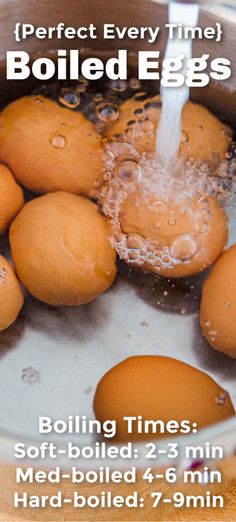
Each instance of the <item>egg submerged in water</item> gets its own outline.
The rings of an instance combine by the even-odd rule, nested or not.
[[[217,261],[210,274],[203,286],[200,314],[200,322],[203,333],[211,346],[217,350],[226,354],[236,359],[236,244],[223,253]]]
[[[99,198],[103,211],[109,218],[112,230],[113,243],[120,258],[130,265],[168,277],[173,278],[193,276],[207,269],[218,257],[226,244],[228,236],[228,219],[223,207],[218,202],[218,198],[207,194],[208,174],[199,179],[195,166],[187,169],[184,162],[177,162],[177,167],[172,172],[172,165],[165,166],[146,157],[128,160],[119,159],[113,168],[113,177],[100,188]]]
[[[200,200],[196,198],[182,206],[173,200],[166,200],[161,197],[151,195],[143,200],[142,193],[135,192],[128,196],[121,207],[120,222],[122,232],[126,234],[128,245],[131,249],[130,261],[145,270],[150,270],[166,277],[183,277],[190,276],[200,273],[212,264],[222,251],[227,241],[227,218],[223,209],[218,204],[214,197],[205,197]],[[139,238],[142,244],[147,243],[147,251],[143,258],[139,256],[140,249],[134,248]],[[135,261],[135,251],[138,255]]]
[[[8,168],[4,165],[0,165],[0,234],[4,234],[8,231],[9,226],[13,220],[24,204],[24,197],[22,188],[17,184],[12,174]]]
[[[97,205],[84,197],[64,192],[55,192],[35,199],[27,203],[12,223],[9,235],[12,257],[19,278],[30,293],[37,298],[46,303],[53,305],[78,305],[90,302],[110,287],[116,277],[116,254],[109,241],[109,226],[106,220],[99,212]]]
[[[208,161],[213,163],[225,159],[225,155],[232,140],[232,129],[223,123],[205,107],[199,104],[188,101],[185,106],[182,113],[182,128],[181,141],[179,151],[180,156],[190,156],[197,160]],[[120,106],[119,117],[107,130],[107,138],[112,139],[122,136],[129,142],[135,144],[135,146],[140,153],[147,152],[154,152],[156,144],[156,132],[160,119],[162,106],[160,96],[156,96],[143,100],[138,94],[137,96],[127,100]]]
[[[34,95],[21,98],[8,105],[2,112],[0,116],[0,160],[7,164],[12,171],[15,177],[20,183],[34,192],[44,193],[62,190],[87,196],[91,195],[96,187],[102,180],[102,153],[101,138],[90,121],[86,120],[83,114],[62,107],[43,96]]]
[[[8,261],[2,256],[0,256],[0,323],[0,331],[7,329],[10,325],[14,323],[17,317],[20,312],[24,302],[24,297],[18,280],[12,267]]]
[[[118,364],[106,373],[99,382],[95,394],[93,406],[96,419],[102,422],[108,419],[115,419],[117,423],[117,440],[122,441],[138,441],[153,438],[153,432],[139,434],[136,429],[131,433],[127,433],[127,425],[122,417],[141,415],[143,419],[150,420],[160,419],[167,423],[170,419],[180,422],[184,419],[197,423],[198,429],[221,421],[234,415],[234,409],[229,396],[213,379],[206,374],[180,361],[168,357],[145,355],[131,357]]]

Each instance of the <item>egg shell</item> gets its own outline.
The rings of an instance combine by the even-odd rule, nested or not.
[[[187,211],[174,201],[165,201],[159,197],[151,194],[147,201],[142,199],[142,192],[137,191],[129,194],[122,206],[120,216],[121,230],[127,234],[138,234],[146,240],[151,240],[158,243],[157,250],[163,255],[167,248],[170,254],[170,262],[166,264],[162,262],[156,267],[146,260],[141,268],[152,271],[164,276],[173,278],[190,276],[200,273],[212,264],[221,253],[227,241],[228,231],[227,225],[228,221],[224,209],[219,206],[215,198],[207,196],[199,203],[199,197],[187,204]],[[201,230],[207,226],[207,232]]]
[[[42,193],[53,192],[57,190],[63,190],[84,195],[92,194],[95,186],[100,183],[102,176],[102,155],[101,138],[92,125],[81,113],[60,107],[57,103],[42,96],[26,96],[13,102],[4,109],[0,116],[0,160],[7,164],[14,174],[15,178],[24,186],[35,192]]]
[[[8,229],[10,224],[24,204],[24,198],[23,191],[19,185],[16,182],[12,174],[8,168],[4,165],[0,165],[0,234],[5,234]]]
[[[11,265],[4,257],[0,255],[0,319],[0,331],[7,329],[10,325],[14,323],[23,305],[24,300],[23,293],[20,286],[19,282]]]
[[[217,261],[212,270],[209,276],[204,283],[203,287],[200,314],[200,322],[202,330],[210,345],[217,350],[230,356],[236,359],[236,244],[223,253]]]
[[[208,375],[180,361],[167,357],[146,355],[130,357],[109,370],[100,381],[97,387],[93,405],[96,418],[101,422],[110,419],[115,419],[117,423],[117,440],[122,441],[133,441],[149,439],[157,437],[151,433],[138,434],[136,430],[131,434],[127,434],[127,424],[123,421],[124,416],[142,416],[144,420],[154,420],[161,419],[166,423],[170,420],[175,420],[180,423],[184,418],[197,423],[199,429],[221,421],[233,415],[234,411],[229,395]],[[219,396],[223,397],[223,402],[218,401]]]
[[[111,286],[116,274],[116,254],[109,241],[109,228],[106,220],[99,212],[97,206],[88,199],[65,192],[57,192],[39,197],[27,203],[12,224],[10,230],[10,243],[12,256],[19,278],[31,294],[37,298],[52,305],[77,305],[90,302]]]
[[[199,160],[209,161],[215,164],[219,159],[223,160],[231,142],[233,133],[231,128],[224,124],[205,107],[201,105],[189,101],[185,106],[182,113],[182,137],[179,152],[181,156],[190,156]],[[151,122],[151,126],[149,136],[145,130],[145,122],[141,124],[139,131],[135,130],[135,135],[132,141],[134,142],[139,152],[154,152],[156,144],[156,130],[160,120],[161,112],[161,104],[159,95],[144,101],[140,101],[134,98],[128,99],[121,105],[119,118],[109,129],[107,135],[109,139],[113,138],[116,134],[124,134],[129,127],[128,122],[145,119],[145,104],[148,108],[152,103],[156,105],[154,109],[147,108],[146,115]],[[136,110],[144,110],[143,114],[135,115]]]

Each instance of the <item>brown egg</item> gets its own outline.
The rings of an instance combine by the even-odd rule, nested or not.
[[[0,320],[0,331],[7,329],[16,319],[23,305],[24,299],[22,290],[13,269],[7,260],[2,256],[0,256]]]
[[[10,242],[13,260],[19,277],[31,294],[37,298],[52,305],[77,305],[90,302],[111,286],[116,274],[115,253],[108,239],[109,231],[107,221],[100,214],[96,205],[85,198],[64,192],[58,192],[45,195],[26,204],[11,226],[10,231]]]
[[[210,275],[204,283],[203,288],[200,315],[200,323],[204,334],[211,346],[217,350],[230,356],[236,359],[236,244],[222,254],[213,268]]]
[[[114,418],[117,422],[117,438],[121,441],[128,440],[132,441],[155,438],[154,433],[138,434],[136,428],[132,434],[127,433],[127,425],[123,420],[123,416],[136,416],[141,415],[144,420],[163,420],[166,424],[170,419],[180,422],[184,419],[194,422],[201,428],[221,421],[233,415],[234,409],[228,394],[212,379],[204,373],[180,361],[167,357],[146,355],[130,357],[114,367],[105,374],[97,386],[93,405],[96,418],[101,422]]]
[[[232,138],[232,130],[224,124],[205,107],[196,103],[188,102],[185,107],[182,114],[182,132],[180,150],[180,155],[185,156],[189,156],[200,160],[215,161],[220,159],[224,159]],[[117,121],[109,128],[108,137],[111,138],[118,134],[126,133],[127,138],[136,145],[137,149],[141,152],[151,152],[155,150],[156,138],[156,129],[160,119],[161,111],[161,104],[159,95],[142,102],[132,98],[124,102],[120,108],[120,115]]]
[[[4,165],[0,165],[0,234],[5,234],[10,224],[24,204],[24,197],[23,192],[20,186],[16,183],[14,178],[9,169]]]
[[[184,206],[172,200],[167,201],[154,195],[144,198],[141,190],[128,195],[123,204],[120,215],[121,231],[127,234],[128,246],[132,249],[133,238],[135,243],[139,237],[140,243],[148,243],[148,251],[140,261],[139,249],[133,244],[134,251],[132,263],[135,264],[135,254],[137,258],[137,265],[167,277],[182,277],[194,275],[202,271],[211,265],[221,253],[227,241],[227,218],[224,211],[213,197],[207,196],[187,201]]]
[[[113,125],[109,126],[107,133],[107,137],[110,139],[117,137],[126,133],[127,140],[135,144],[136,148],[141,152],[152,152],[155,148],[155,136],[157,124],[159,122],[161,113],[161,99],[159,95],[144,101],[141,99],[134,97],[127,100],[119,107],[119,117]]]
[[[33,191],[41,193],[63,190],[84,195],[90,195],[95,185],[102,180],[102,155],[101,138],[92,125],[82,114],[62,107],[42,96],[27,96],[11,103],[2,112],[0,118],[0,159],[9,166],[19,182]]]

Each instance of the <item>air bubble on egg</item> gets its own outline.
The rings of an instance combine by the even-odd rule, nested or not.
[[[189,141],[189,137],[187,133],[184,131],[182,131],[181,134],[181,143],[187,143]]]
[[[116,141],[112,141],[114,142],[109,143],[109,150],[113,152],[114,157],[119,157],[119,159],[124,158],[130,157],[134,157],[138,155],[137,151],[134,146],[128,143]]]
[[[144,113],[143,109],[139,108],[136,108],[134,112],[135,116],[138,116],[139,117],[143,115]]]
[[[93,98],[93,101],[96,103],[101,102],[103,99],[103,94],[99,93],[96,93]]]
[[[55,134],[50,140],[50,141],[54,148],[59,149],[64,149],[67,143],[67,138],[66,140],[65,136],[59,134]]]
[[[58,99],[61,105],[62,105],[68,108],[73,109],[77,108],[80,104],[80,95],[74,91],[69,89],[62,89],[60,95]]]
[[[223,393],[221,393],[215,397],[215,401],[218,405],[222,406],[224,405],[227,398],[227,393],[221,392]]]
[[[182,235],[175,239],[171,246],[170,251],[171,254],[173,258],[181,260],[187,260],[194,256],[198,250],[198,246],[196,242],[191,236],[187,235]]]
[[[225,157],[227,161],[228,161],[232,160],[233,156],[233,152],[232,151],[228,151],[227,153],[226,151]]]
[[[210,168],[209,163],[205,162],[202,162],[200,167],[200,171],[205,173],[210,171]]]
[[[0,284],[3,284],[5,279],[7,275],[7,271],[6,269],[2,267],[1,269],[0,267]]]
[[[128,248],[135,249],[142,249],[144,243],[143,239],[140,235],[136,234],[130,234],[127,239],[127,244]]]
[[[132,260],[136,260],[138,257],[138,253],[135,251],[129,251],[128,254],[129,259]]]
[[[81,78],[76,85],[76,91],[79,93],[84,93],[86,90],[89,84],[89,81],[87,79],[83,78]]]
[[[119,107],[114,104],[106,102],[104,102],[97,105],[97,114],[100,120],[101,120],[106,123],[110,123],[115,121],[118,119],[119,115]]]
[[[34,102],[37,104],[42,105],[43,103],[43,101],[41,97],[34,96]]]
[[[217,331],[215,330],[211,330],[210,332],[209,330],[209,335],[212,337],[216,337],[217,335]]]
[[[201,234],[207,234],[208,230],[209,230],[209,226],[208,223],[199,221],[197,221],[195,225],[195,228],[196,232],[200,233]]]
[[[119,177],[121,179],[127,181],[131,181],[139,178],[141,173],[141,169],[138,163],[134,161],[128,160],[118,163],[114,170],[114,175]]]

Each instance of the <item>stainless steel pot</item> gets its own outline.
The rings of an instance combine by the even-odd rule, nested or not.
[[[157,305],[156,298],[163,289],[163,284],[157,285],[154,294],[150,292],[152,277],[135,278],[131,283],[125,276],[120,275],[114,287],[95,302],[77,309],[50,308],[28,297],[23,313],[14,326],[0,335],[0,459],[10,462],[13,458],[12,445],[18,441],[39,441],[37,430],[37,417],[41,414],[60,418],[82,413],[92,417],[92,398],[97,383],[105,371],[128,356],[136,354],[163,354],[183,360],[205,371],[230,392],[236,405],[236,362],[212,350],[203,339],[198,326],[198,309],[201,280],[195,279],[196,292],[190,300],[186,297],[185,287],[180,285],[179,290],[165,301],[165,311]],[[131,25],[163,25],[167,20],[167,8],[149,0],[121,0],[114,2],[103,0],[56,0],[11,0],[0,2],[0,56],[2,60],[1,87],[1,105],[29,91],[30,84],[25,82],[5,82],[4,77],[4,53],[10,49],[23,49],[32,53],[76,46],[69,41],[53,41],[30,39],[20,44],[16,44],[13,33],[15,22],[31,23],[38,26],[53,26],[62,21],[69,26],[95,24],[100,34],[103,23],[114,23],[120,26]],[[211,40],[207,42],[207,50],[213,58],[222,55],[231,59],[233,72],[229,81],[222,84],[213,83],[208,88],[193,90],[192,99],[199,100],[236,127],[236,86],[235,25],[223,22],[224,38],[220,45]],[[232,418],[226,422],[203,430],[193,439],[195,444],[207,441],[223,445],[226,455],[232,455],[235,449],[236,419]],[[126,48],[132,53],[137,50],[154,49],[144,41],[114,41],[114,48]],[[98,51],[110,52],[111,42],[100,39],[88,42],[93,54]],[[231,211],[231,242],[236,242],[236,200]],[[201,12],[201,26],[213,25],[218,20],[214,16]],[[199,41],[194,43],[194,52],[200,56],[206,49],[206,41]],[[181,462],[186,439],[178,438]],[[140,444],[140,466],[144,465],[144,447]],[[162,50],[166,39],[162,37],[158,42],[158,48]],[[5,244],[0,240],[0,251],[5,251]],[[161,458],[159,464],[166,464],[166,458]],[[180,312],[184,306],[187,313],[183,316]],[[96,466],[96,462],[89,461],[89,467]],[[63,466],[69,463],[62,457]],[[119,461],[119,467],[124,466],[124,462]]]

